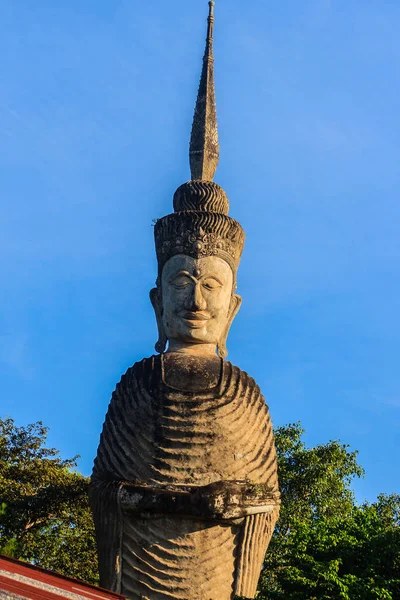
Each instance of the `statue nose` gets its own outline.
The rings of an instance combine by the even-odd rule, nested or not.
[[[201,285],[197,284],[193,286],[193,292],[192,292],[190,300],[191,300],[191,304],[190,308],[193,310],[204,310],[206,307],[206,302],[201,290]]]

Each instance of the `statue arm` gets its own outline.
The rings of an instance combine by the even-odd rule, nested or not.
[[[119,490],[119,501],[122,511],[145,518],[150,518],[161,515],[174,515],[213,520],[228,520],[242,518],[250,515],[268,513],[273,511],[279,504],[279,495],[265,485],[246,482],[226,481],[228,482],[218,482],[205,486],[194,487],[187,490],[175,489],[171,486],[167,487],[154,487],[130,483],[121,483]]]

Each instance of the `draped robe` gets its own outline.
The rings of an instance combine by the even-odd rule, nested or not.
[[[249,481],[255,484],[267,484],[279,497],[275,449],[269,412],[259,388],[253,379],[232,364],[217,358],[202,358],[173,353],[142,360],[127,371],[113,394],[104,425],[94,466],[90,493],[98,546],[101,585],[135,600],[164,600],[168,598],[180,600],[229,600],[236,595],[254,598],[264,556],[279,512],[279,505],[268,514],[256,514],[239,519],[212,521],[173,515],[157,515],[147,518],[131,514],[120,506],[120,489],[124,482],[143,483],[158,488],[172,486],[182,490],[191,489],[220,481]]]

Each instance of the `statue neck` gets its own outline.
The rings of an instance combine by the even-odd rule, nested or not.
[[[178,340],[170,340],[169,342],[168,349],[166,353],[177,353],[196,356],[201,356],[216,357],[216,346],[213,344],[201,344],[197,343],[191,344],[182,342]]]
[[[215,353],[212,357],[201,355],[192,355],[175,352],[160,354],[161,380],[166,387],[176,391],[187,393],[208,393],[212,392],[219,398],[224,382],[224,361],[216,356]]]

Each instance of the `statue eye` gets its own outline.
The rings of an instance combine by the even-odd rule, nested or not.
[[[188,277],[180,276],[173,279],[170,283],[177,289],[182,289],[186,287],[192,283],[190,279]]]
[[[210,277],[203,281],[203,287],[204,287],[209,290],[214,290],[219,288],[222,287],[222,284],[216,279],[212,277]]]

